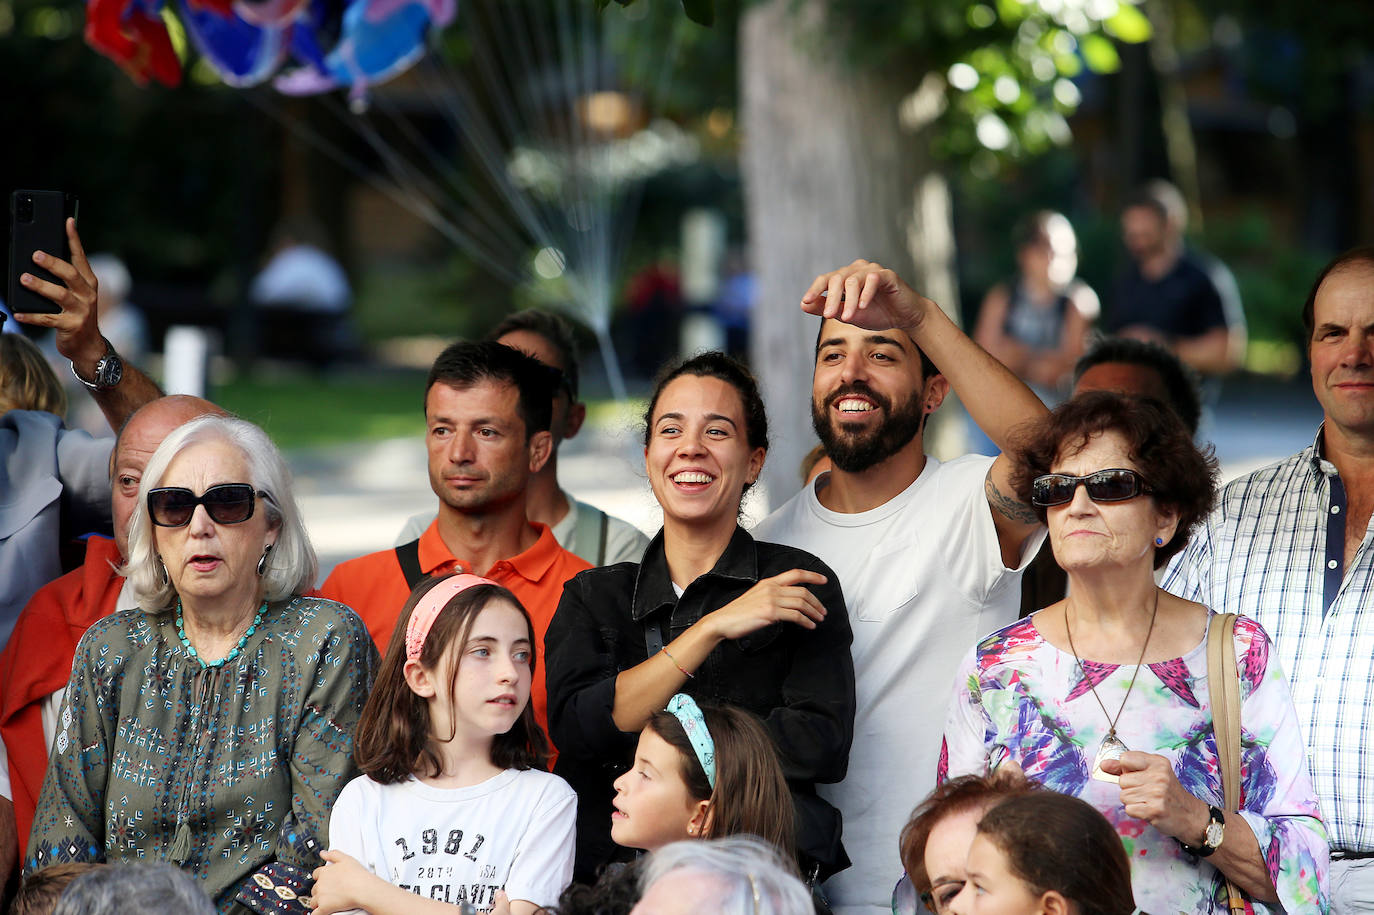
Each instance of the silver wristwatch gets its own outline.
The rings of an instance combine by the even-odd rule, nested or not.
[[[94,381],[87,380],[78,373],[75,364],[71,363],[72,372],[75,378],[88,388],[94,391],[101,391],[111,389],[119,384],[123,376],[123,365],[122,360],[109,342],[103,339],[106,345],[106,352],[96,364]]]

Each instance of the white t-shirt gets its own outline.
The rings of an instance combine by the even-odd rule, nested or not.
[[[415,779],[384,786],[362,775],[345,786],[329,820],[330,849],[342,850],[391,883],[416,894],[454,904],[469,901],[481,911],[489,910],[496,890],[504,889],[511,900],[525,900],[541,906],[553,905],[571,880],[575,841],[576,795],[563,779],[545,771],[508,769],[477,785],[454,789],[434,788]]]
[[[1043,529],[1027,540],[1018,569],[1006,569],[983,485],[993,458],[972,454],[944,464],[929,456],[921,474],[907,489],[883,505],[863,513],[838,513],[823,507],[809,485],[753,529],[755,539],[782,543],[811,552],[832,568],[839,578],[852,626],[858,712],[846,780],[836,785],[818,785],[819,793],[843,813],[843,842],[853,864],[825,884],[837,915],[889,912],[892,890],[903,872],[898,850],[899,835],[912,810],[934,786],[945,716],[957,666],[979,638],[1015,620],[1019,612],[1020,574],[1043,540]],[[827,484],[829,475],[821,475],[815,485]]]

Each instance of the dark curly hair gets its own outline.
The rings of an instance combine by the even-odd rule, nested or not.
[[[1155,550],[1154,567],[1160,568],[1187,544],[1192,528],[1209,513],[1216,499],[1218,467],[1210,446],[1200,451],[1183,423],[1173,411],[1155,399],[1104,391],[1083,393],[1060,405],[1039,423],[1021,433],[1012,480],[1019,499],[1033,508],[1044,522],[1047,510],[1031,503],[1033,479],[1051,472],[1056,459],[1084,448],[1093,435],[1115,431],[1125,440],[1129,457],[1152,488],[1155,504],[1178,513],[1178,527],[1171,540]]]

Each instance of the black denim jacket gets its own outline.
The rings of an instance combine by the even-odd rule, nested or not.
[[[837,576],[812,554],[783,545],[757,541],[739,527],[713,569],[689,584],[680,599],[673,592],[660,532],[650,543],[640,564],[624,563],[583,571],[569,581],[545,637],[546,678],[551,736],[560,753],[555,771],[571,784],[579,796],[576,878],[589,881],[604,863],[627,857],[609,839],[614,779],[631,764],[638,735],[621,732],[612,719],[616,675],[647,660],[646,626],[659,626],[666,645],[702,617],[739,597],[760,580],[797,568],[819,572],[828,583],[810,587],[829,612],[814,631],[791,623],[775,623],[738,640],[727,640],[716,647],[681,690],[702,701],[739,706],[760,716],[778,746],[782,767],[797,804],[800,849],[805,861],[819,865],[822,877],[849,866],[840,841],[840,813],[815,795],[814,784],[840,782],[846,771],[856,707],[850,626]]]

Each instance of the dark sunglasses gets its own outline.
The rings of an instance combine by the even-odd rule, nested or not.
[[[1063,474],[1045,474],[1034,479],[1032,483],[1032,503],[1043,508],[1071,502],[1079,485],[1085,486],[1090,499],[1097,503],[1127,501],[1139,495],[1154,492],[1140,474],[1133,470],[1122,468],[1110,468],[1082,476]]]
[[[237,524],[248,520],[253,516],[255,495],[270,498],[265,492],[255,491],[250,483],[227,483],[213,486],[197,497],[189,488],[171,487],[152,489],[147,493],[147,507],[153,524],[165,527],[180,527],[189,523],[198,505],[203,505],[212,521],[221,524]]]

